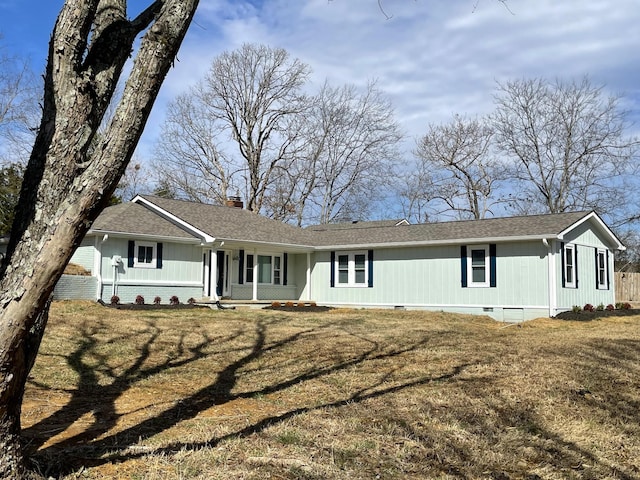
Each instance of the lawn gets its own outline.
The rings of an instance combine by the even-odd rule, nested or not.
[[[127,478],[136,479],[476,479],[640,478],[640,316],[612,317],[585,322],[540,319],[519,325],[505,325],[483,317],[424,312],[336,309],[325,313],[202,309],[147,311],[116,310],[85,302],[56,302],[52,306],[50,322],[27,387],[23,410],[23,429],[36,466],[49,477],[69,479]]]

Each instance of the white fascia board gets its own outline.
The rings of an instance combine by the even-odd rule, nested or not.
[[[618,238],[597,214],[597,213],[592,211],[581,219],[568,227],[557,235],[558,240],[563,240],[568,233],[574,229],[587,221],[592,220],[596,223],[597,227],[607,236],[609,237],[610,242],[614,245],[617,250],[622,251],[626,250],[626,248]]]
[[[318,251],[335,250],[349,250],[379,248],[398,248],[409,247],[432,246],[455,245],[483,244],[492,243],[522,242],[525,241],[539,241],[545,239],[552,239],[556,238],[556,234],[544,234],[546,235],[524,236],[494,237],[468,238],[451,239],[431,241],[409,242],[394,242],[382,243],[360,244],[349,244],[321,246],[314,248]]]
[[[274,248],[286,250],[289,252],[305,253],[314,251],[314,247],[306,245],[263,241],[254,241],[238,239],[222,238],[217,238],[216,241],[223,241],[225,246],[230,246],[240,248],[244,248],[244,246],[255,248],[274,249]]]
[[[104,230],[95,230],[91,229],[87,232],[86,236],[94,235],[99,236],[107,235],[114,238],[135,239],[145,239],[157,241],[165,241],[175,243],[196,244],[200,244],[203,242],[198,238],[170,237],[166,236],[143,234]]]
[[[197,228],[187,222],[163,209],[149,201],[138,195],[132,200],[132,203],[139,203],[144,205],[153,210],[161,216],[172,221],[186,230],[200,236],[202,243],[211,244],[217,239]]]

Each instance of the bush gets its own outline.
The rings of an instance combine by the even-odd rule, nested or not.
[[[196,302],[195,298],[192,297],[188,299],[187,303],[190,305],[194,305]]]
[[[578,313],[583,310],[582,309],[579,305],[575,305],[572,307],[572,311],[575,313]]]
[[[116,295],[113,295],[110,300],[110,303],[113,305],[118,305],[120,302],[120,297]]]
[[[606,307],[606,310],[609,311],[613,311],[615,309],[614,305],[610,304],[609,303]]]
[[[170,297],[170,305],[179,305],[179,299],[176,295]]]
[[[310,302],[310,307],[317,307],[317,303],[315,302]]]
[[[294,305],[295,304],[291,301],[287,301],[285,304],[285,307],[293,307]]]
[[[306,303],[304,302],[298,302],[297,305],[299,307],[306,307]]]
[[[622,303],[621,308],[626,310],[631,309],[631,304],[627,302],[623,302],[625,303]]]
[[[596,308],[597,311],[603,311],[605,308],[604,304],[602,303],[600,303]]]
[[[279,308],[281,307],[281,303],[278,301],[274,301],[271,306],[273,307],[271,308]]]
[[[593,305],[588,303],[583,308],[584,311],[592,312],[594,311],[594,307]]]
[[[153,301],[154,305],[160,305],[161,303],[161,298],[160,296],[156,296]]]
[[[141,295],[137,295],[135,299],[135,304],[140,305],[144,305],[145,301],[143,296]]]

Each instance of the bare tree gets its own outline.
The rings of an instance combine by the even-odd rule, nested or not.
[[[310,205],[312,211],[306,215],[320,223],[327,223],[337,220],[363,216],[381,191],[386,189],[394,175],[394,163],[398,155],[397,145],[403,137],[400,128],[394,117],[394,112],[390,102],[377,87],[375,82],[369,82],[365,91],[361,95],[355,86],[332,87],[325,83],[315,101],[309,132],[314,133],[305,143],[310,147],[306,159],[306,180],[313,185],[305,202],[299,202],[304,206]]]
[[[620,109],[620,97],[604,95],[602,87],[593,86],[587,77],[578,82],[549,82],[542,79],[520,80],[499,84],[494,117],[497,144],[503,153],[514,160],[513,176],[517,183],[513,186],[519,193],[512,195],[512,204],[519,212],[543,212],[556,213],[574,210],[591,209],[611,214],[624,205],[625,183],[630,162],[639,147],[638,139],[624,136],[628,125],[627,114]]]
[[[493,197],[496,184],[500,179],[501,167],[491,151],[493,132],[486,119],[469,119],[456,115],[449,123],[429,126],[425,135],[418,142],[416,153],[418,160],[418,171],[424,178],[419,181],[432,190],[421,193],[428,196],[432,201],[444,203],[446,211],[455,212],[458,217],[463,218],[482,219],[488,214],[495,201]]]
[[[243,160],[242,168],[245,175],[247,208],[256,212],[260,211],[277,167],[286,161],[297,138],[297,132],[288,119],[303,112],[308,104],[301,90],[309,75],[310,68],[298,59],[291,59],[287,50],[252,44],[246,44],[237,50],[224,53],[217,58],[203,81],[196,88],[197,96],[192,89],[191,99],[203,103],[211,117],[217,123],[216,127],[228,133]],[[216,131],[208,133],[215,135]]]
[[[446,213],[446,210],[442,211],[438,211],[436,194],[439,190],[433,182],[432,172],[425,169],[426,165],[424,162],[416,162],[415,167],[409,170],[405,169],[400,172],[393,186],[396,194],[394,201],[399,203],[403,217],[412,223],[426,223],[439,218],[441,214]],[[389,209],[397,208],[397,204]]]
[[[221,145],[225,126],[219,119],[219,112],[210,106],[210,93],[202,84],[175,99],[168,107],[167,114],[155,151],[153,166],[156,178],[166,184],[171,185],[176,195],[193,201],[222,204],[227,198],[231,187],[239,188],[239,184],[234,184],[234,180],[242,169],[243,165],[234,164]]]
[[[36,356],[47,320],[49,297],[66,264],[92,222],[107,204],[135,148],[161,85],[173,61],[198,4],[198,0],[157,0],[132,20],[127,19],[126,0],[66,0],[59,15],[51,38],[44,82],[43,115],[26,171],[5,260],[0,267],[0,478],[23,478],[27,476],[20,436],[20,412],[25,383]],[[88,152],[114,92],[118,80],[139,36],[145,30],[120,101],[101,141]]]
[[[150,193],[151,189],[148,180],[148,169],[138,157],[135,153],[131,159],[125,171],[118,184],[114,193],[115,201],[128,201],[135,197],[136,195]]]
[[[0,150],[0,162],[25,164],[29,153],[29,149],[33,144],[35,126],[37,125],[39,113],[37,83],[33,74],[29,68],[28,62],[11,55],[0,46],[0,137],[3,141]]]

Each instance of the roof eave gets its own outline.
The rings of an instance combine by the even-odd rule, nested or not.
[[[594,220],[601,232],[607,236],[616,250],[623,251],[627,249],[613,232],[604,222],[596,212],[591,211],[579,220],[566,228],[557,235],[558,239],[563,240],[566,234],[587,221]]]
[[[299,244],[283,242],[272,242],[248,240],[233,238],[224,238],[220,237],[215,240],[225,242],[225,245],[232,244],[235,246],[242,246],[247,245],[257,247],[264,247],[272,249],[277,248],[287,249],[290,251],[297,251],[301,253],[307,252],[311,252],[316,249],[312,246],[303,244]]]
[[[201,239],[202,243],[211,244],[216,241],[216,238],[192,225],[141,196],[137,195],[132,200],[132,202],[141,204],[155,211],[156,213],[193,234],[202,238]]]
[[[96,229],[90,229],[86,235],[97,235],[95,236],[105,235],[128,239],[134,238],[137,239],[144,239],[161,240],[169,242],[180,243],[201,244],[202,240],[195,237],[190,238],[184,237],[178,237],[158,235],[138,233]]]
[[[391,248],[397,248],[421,246],[434,246],[451,245],[474,244],[498,243],[532,241],[540,241],[544,239],[551,240],[559,237],[555,234],[542,234],[540,235],[516,236],[493,237],[461,238],[438,240],[434,240],[403,242],[384,242],[360,244],[342,244],[317,246],[315,249],[319,251],[349,249]]]

